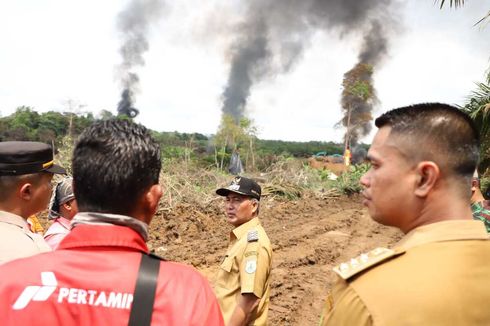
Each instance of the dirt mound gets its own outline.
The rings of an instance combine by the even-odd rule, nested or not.
[[[374,247],[391,245],[402,236],[396,229],[384,227],[372,221],[359,203],[359,197],[344,197],[327,199],[311,198],[302,198],[292,201],[279,200],[273,197],[267,197],[262,200],[260,218],[273,244],[273,267],[271,287],[271,308],[269,314],[270,325],[317,325],[324,300],[336,277],[330,269],[334,266]],[[218,197],[205,207],[198,208],[190,204],[181,203],[170,210],[162,208],[153,221],[150,229],[151,235],[149,243],[151,249],[165,258],[194,265],[214,284],[219,263],[226,250],[231,227],[225,222],[222,199]]]

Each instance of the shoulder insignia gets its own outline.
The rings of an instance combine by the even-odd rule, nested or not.
[[[333,268],[334,272],[338,274],[342,279],[346,280],[359,273],[388,259],[389,258],[397,256],[405,252],[403,251],[395,250],[384,248],[377,248],[367,253],[364,253],[357,257],[353,258],[348,262],[343,263]]]
[[[252,230],[247,233],[247,242],[254,242],[259,240],[258,231],[256,230]]]

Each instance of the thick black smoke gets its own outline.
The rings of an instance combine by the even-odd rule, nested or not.
[[[118,115],[125,115],[131,118],[135,117],[139,114],[139,110],[133,107],[132,106],[134,102],[133,94],[132,93],[131,88],[125,88],[121,94],[121,98],[118,104],[117,111],[118,109]]]
[[[135,69],[145,65],[143,54],[149,50],[149,44],[147,36],[150,25],[159,18],[163,7],[163,2],[159,0],[132,0],[124,10],[117,16],[117,27],[120,33],[122,41],[122,45],[120,49],[120,53],[122,57],[122,62],[118,67],[118,78],[122,88],[121,99],[119,102],[117,110],[119,115],[126,115],[130,117],[134,117],[140,112],[133,107],[135,101],[134,97],[138,90],[139,78]]]
[[[362,163],[366,160],[367,154],[367,153],[366,149],[359,145],[352,149],[352,163],[354,164],[358,164]]]
[[[320,30],[325,31],[334,31],[341,37],[348,34],[361,34],[365,30],[371,29],[375,20],[382,21],[386,29],[380,29],[381,32],[387,29],[396,21],[390,18],[395,10],[392,0],[247,0],[245,19],[237,26],[231,48],[231,66],[227,84],[222,95],[223,99],[222,113],[232,115],[237,121],[244,115],[247,102],[254,84],[275,74],[287,72],[300,58],[304,49],[309,43],[312,34]],[[374,58],[378,57],[377,51],[386,53],[388,43],[381,41],[387,39],[385,36],[373,39],[375,46],[361,50],[360,57]]]
[[[257,16],[255,21],[243,27],[247,29],[247,37],[243,37],[235,46],[227,85],[223,93],[223,111],[229,114],[235,118],[236,122],[242,117],[254,78],[264,75],[267,71],[267,61],[271,53],[267,47],[267,39],[264,34],[265,22],[262,16]],[[263,70],[259,71],[261,65],[263,65]]]
[[[364,35],[363,40],[361,51],[359,55],[359,62],[364,63],[375,66],[381,62],[385,57],[388,53],[388,49],[389,41],[381,22],[376,19],[370,20],[370,27]]]
[[[360,138],[368,134],[372,128],[372,112],[375,105],[379,102],[376,93],[374,86],[373,74],[375,70],[382,62],[388,53],[389,40],[382,24],[377,18],[370,21],[370,27],[364,34],[362,42],[361,50],[358,56],[358,61],[355,66],[344,74],[342,98],[341,101],[343,115],[342,122],[343,126],[347,129],[344,139],[347,145],[352,146],[356,146]],[[357,92],[352,89],[363,89],[362,96]]]

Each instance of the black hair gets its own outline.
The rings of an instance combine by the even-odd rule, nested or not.
[[[26,182],[37,184],[40,182],[41,178],[45,172],[41,172],[39,173],[19,175],[0,175],[0,202],[2,203],[9,199],[11,194],[14,192],[21,182]]]
[[[450,105],[438,103],[424,103],[395,109],[385,113],[375,120],[375,125],[379,128],[386,126],[391,126],[390,136],[404,141],[405,154],[416,160],[430,160],[437,163],[442,173],[450,176],[463,177],[470,182],[479,158],[479,149],[480,143],[479,134],[472,119],[465,113],[457,108]]]
[[[74,150],[72,163],[74,184],[74,192],[80,211],[85,212],[95,212],[128,215],[132,212],[140,196],[152,186],[158,183],[161,167],[160,146],[152,137],[149,130],[143,126],[127,120],[112,120],[98,121],[83,131],[78,140]]]

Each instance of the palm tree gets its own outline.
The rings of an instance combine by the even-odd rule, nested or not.
[[[476,83],[476,88],[467,99],[463,107],[462,106],[463,111],[467,112],[474,121],[480,133],[481,142],[480,163],[480,172],[487,174],[490,167],[490,71],[489,71],[485,82]]]
[[[480,83],[476,83],[477,88],[471,94],[468,98],[462,109],[469,114],[474,121],[480,133],[481,141],[480,163],[479,166],[480,171],[490,176],[490,68],[487,74],[486,82]],[[441,10],[448,1],[450,7],[458,8],[463,6],[465,1],[463,0],[434,0],[435,3],[439,3]],[[474,24],[477,25],[485,21],[490,20],[490,9],[487,14],[477,22]]]
[[[456,7],[456,8],[461,6],[464,5],[464,0],[450,0],[449,3],[450,7]],[[440,8],[442,8],[446,1],[444,0],[440,0]],[[437,1],[438,0],[434,1],[437,2]]]
[[[463,6],[465,1],[463,0],[449,0],[449,6],[452,7],[457,8]],[[474,24],[477,25],[490,18],[490,9],[487,14],[477,22]],[[443,0],[435,0],[435,3],[439,2],[440,4],[440,8],[442,9],[445,3],[447,3],[447,1]]]

